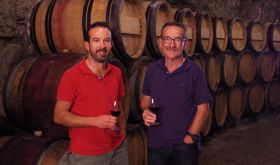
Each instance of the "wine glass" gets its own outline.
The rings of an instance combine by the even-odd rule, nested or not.
[[[149,108],[152,113],[156,114],[157,117],[155,122],[153,123],[150,124],[152,125],[159,125],[160,124],[158,120],[159,116],[159,105],[157,101],[153,98],[151,98],[151,102]]]
[[[113,109],[111,111],[111,115],[115,117],[118,117],[119,116],[121,112],[119,106],[118,101],[115,100],[113,103]],[[118,120],[117,121],[117,122],[114,127],[113,129],[117,134],[120,130],[120,126]]]

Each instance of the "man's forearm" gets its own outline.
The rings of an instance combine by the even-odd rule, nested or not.
[[[208,116],[209,112],[209,105],[208,103],[205,103],[198,105],[196,114],[195,115],[194,119],[188,131],[190,133],[195,135],[199,135],[206,120]]]

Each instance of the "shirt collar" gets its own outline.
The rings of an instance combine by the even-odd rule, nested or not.
[[[88,67],[86,64],[86,59],[89,57],[85,56],[87,57],[84,57],[79,65],[79,69],[82,74],[92,74],[98,76],[92,72]],[[108,63],[106,63],[106,69],[104,77],[106,76],[106,74],[112,70],[112,65]]]
[[[190,65],[189,63],[191,62],[188,60],[191,60],[187,57],[185,57],[185,61],[183,63],[180,67],[181,68],[177,70],[180,71],[187,71],[189,69]],[[157,66],[158,67],[163,70],[166,71],[167,71],[167,69],[165,65],[165,59],[164,57],[162,58],[158,61]]]

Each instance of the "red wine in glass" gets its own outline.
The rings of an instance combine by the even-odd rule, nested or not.
[[[118,117],[120,115],[121,111],[119,111],[111,110],[111,115],[115,117]]]
[[[117,101],[114,101],[113,108],[113,110],[111,110],[111,115],[115,117],[118,117],[119,116],[121,112],[118,106],[118,105]],[[117,133],[119,133],[120,129],[120,127],[118,121],[117,122],[114,127],[113,130]]]
[[[154,113],[154,115],[155,113],[157,117],[155,122],[150,125],[159,125],[160,124],[158,120],[159,116],[159,105],[155,100],[153,97],[151,100],[151,103],[149,107],[150,111]]]

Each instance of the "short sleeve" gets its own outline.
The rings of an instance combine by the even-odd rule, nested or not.
[[[66,71],[63,75],[61,79],[60,78],[60,82],[57,90],[57,95],[56,99],[58,100],[62,100],[72,102],[74,101],[75,94],[75,90],[74,83],[72,77],[69,72]]]
[[[210,103],[212,102],[212,98],[211,94],[207,85],[207,82],[204,71],[203,72],[200,68],[199,70],[194,83],[195,91],[194,90],[195,96],[195,101],[197,105],[204,103]]]
[[[151,78],[151,69],[150,65],[149,65],[145,73],[145,75],[143,85],[142,93],[147,96],[150,96],[151,94],[151,84],[150,86],[151,82],[150,84]]]

